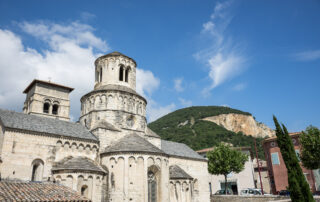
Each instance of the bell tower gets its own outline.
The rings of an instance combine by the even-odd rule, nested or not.
[[[103,86],[110,85],[118,85],[128,87],[135,91],[136,89],[136,62],[131,58],[121,53],[117,52],[112,52],[112,53],[102,56],[96,59],[95,64],[95,89],[99,89]]]
[[[52,118],[69,121],[70,119],[69,115],[70,111],[70,102],[69,95],[73,90],[73,88],[50,82],[34,79],[24,91],[26,95],[26,100],[25,100],[23,109],[24,113],[47,117]]]
[[[111,131],[121,130],[123,134],[128,134],[134,132],[144,134],[147,125],[146,122],[146,108],[147,100],[136,92],[136,70],[137,64],[133,59],[119,52],[112,52],[96,59],[95,64],[95,82],[93,91],[89,92],[81,98],[81,110],[80,123],[86,126],[89,130],[93,131],[98,127],[104,127]]]

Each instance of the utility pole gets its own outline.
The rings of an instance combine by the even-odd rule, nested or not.
[[[260,163],[258,158],[258,154],[256,144],[256,139],[254,138],[255,147],[256,157],[257,161],[258,169],[259,176],[261,189],[262,195],[264,195],[263,186],[261,179],[260,167]]]

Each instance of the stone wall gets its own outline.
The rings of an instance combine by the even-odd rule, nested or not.
[[[96,60],[95,65],[95,89],[100,87],[101,86],[110,84],[123,85],[133,89],[134,91],[136,88],[136,66],[135,62],[127,57],[119,56],[108,56],[110,57],[99,58]],[[122,67],[125,69],[129,69],[128,82],[120,81],[119,79],[120,67]],[[99,81],[99,76],[100,72],[102,72],[101,77]]]
[[[100,174],[88,173],[83,173],[79,172],[73,173],[69,172],[71,173],[60,173],[54,174],[54,179],[55,179],[57,183],[67,186],[90,199],[94,202],[98,202],[103,201],[108,197],[106,191],[107,176],[104,176]]]
[[[91,129],[101,120],[106,120],[117,128],[121,129],[121,128],[130,130],[143,131],[144,133],[146,126],[146,104],[145,100],[140,97],[136,95],[131,94],[118,91],[110,90],[106,90],[106,91],[93,94],[87,97],[83,97],[81,100],[81,104],[82,108],[81,112],[80,123]]]
[[[155,172],[157,181],[157,197],[158,201],[169,201],[168,187],[169,183],[169,167],[168,158],[164,156],[149,155],[143,154],[135,154],[130,154],[105,155],[101,157],[101,161],[102,165],[106,166],[109,171],[109,180],[108,184],[109,190],[110,201],[148,201],[148,172],[150,169]]]
[[[59,87],[47,85],[39,83],[36,83],[32,89],[28,92],[24,105],[24,113],[38,115],[47,117],[51,118],[55,118],[68,121],[70,119],[69,117],[70,109],[69,90],[64,89]],[[50,105],[48,113],[44,113],[43,111],[44,103],[46,102],[50,104]],[[52,113],[52,108],[54,104],[58,104],[58,112],[56,115]]]
[[[231,202],[229,201],[236,202],[261,202],[276,201],[287,202],[291,201],[289,197],[277,196],[232,196],[227,196],[213,195],[211,198],[211,202]],[[316,202],[320,202],[320,198],[318,197],[314,199]]]
[[[32,165],[35,160],[43,161],[43,166],[41,172],[41,179],[44,181],[48,180],[48,177],[51,177],[51,169],[54,163],[68,156],[80,156],[87,157],[95,161],[97,157],[97,152],[99,148],[97,144],[95,143],[70,139],[53,137],[42,135],[37,135],[26,132],[6,130],[4,134],[3,145],[1,156],[3,162],[1,166],[1,178],[6,179],[6,178],[10,179],[31,180],[33,165]]]
[[[181,158],[171,157],[169,159],[169,166],[173,165],[177,165],[180,167],[191,176],[194,178],[194,189],[193,194],[194,202],[204,202],[208,201],[209,195],[210,195],[209,186],[210,179],[209,174],[207,170],[207,162],[205,161],[200,161]],[[183,202],[180,198],[179,202]]]

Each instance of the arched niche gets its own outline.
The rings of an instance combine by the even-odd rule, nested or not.
[[[44,162],[40,159],[36,159],[32,162],[31,166],[32,170],[31,175],[31,181],[41,181],[43,176]]]

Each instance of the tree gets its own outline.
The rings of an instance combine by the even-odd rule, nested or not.
[[[319,169],[320,167],[320,131],[317,127],[309,126],[300,136],[300,140],[302,147],[301,156],[301,160],[304,166],[305,167],[311,170]]]
[[[294,149],[294,146],[288,132],[286,127],[282,123],[282,128],[274,115],[273,118],[275,124],[276,130],[277,142],[287,169],[288,177],[288,182],[289,186],[288,188],[292,202],[314,202],[314,200],[310,190],[309,185],[306,180],[304,176]]]
[[[211,151],[207,153],[208,163],[208,172],[214,175],[224,175],[225,181],[225,192],[227,195],[227,175],[232,172],[237,173],[241,172],[244,168],[245,162],[248,160],[248,156],[240,151],[234,150],[229,146],[220,143],[220,144]]]

